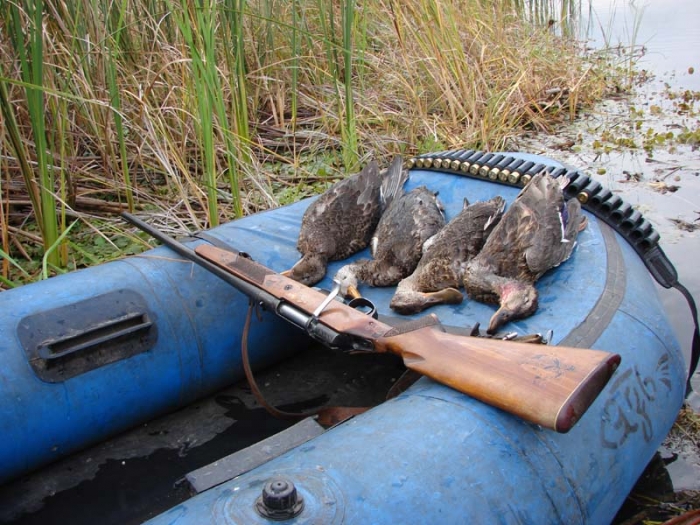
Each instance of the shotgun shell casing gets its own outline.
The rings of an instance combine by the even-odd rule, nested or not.
[[[551,177],[557,178],[563,175],[568,171],[567,169],[562,167],[563,168],[558,168],[549,173]]]
[[[407,167],[409,170],[415,167],[416,165],[416,159],[414,158],[410,158],[407,162]]]
[[[506,155],[500,154],[494,154],[491,158],[484,162],[480,170],[479,174],[485,177],[490,177],[490,173],[492,169],[496,167],[499,163]],[[498,176],[496,175],[494,178]]]
[[[460,165],[460,161],[458,160],[451,160],[449,168],[455,171],[459,170]]]
[[[488,161],[494,157],[494,153],[487,153],[480,158],[477,163],[472,164],[470,171],[473,175],[478,175],[485,176],[481,169],[485,166]]]
[[[524,176],[525,175],[529,175],[530,177],[531,178],[540,173],[547,170],[548,166],[544,164],[540,163],[534,165],[527,170],[522,170]]]
[[[582,204],[586,204],[587,203],[589,198],[589,194],[584,191],[582,191],[578,193],[577,197],[578,201]]]
[[[463,150],[458,154],[454,160],[457,160],[461,162],[465,160],[476,153],[476,151],[472,149],[468,150]]]
[[[492,180],[498,180],[498,176],[501,170],[507,166],[512,160],[512,157],[508,157],[504,155],[497,155],[487,163],[489,170],[487,176]]]
[[[472,163],[482,156],[482,152],[475,151],[470,155],[462,160],[460,167],[460,171],[465,172],[463,173],[468,173],[471,167]]]
[[[508,181],[512,184],[518,184],[520,181],[520,179],[535,163],[531,161],[527,161],[518,166],[517,170],[512,171],[509,177]]]
[[[509,178],[513,170],[517,169],[521,165],[525,163],[524,159],[514,159],[504,167],[499,175],[499,180],[505,182],[509,181]]]
[[[519,182],[524,186],[532,179],[532,176],[528,174],[525,174],[521,177]]]

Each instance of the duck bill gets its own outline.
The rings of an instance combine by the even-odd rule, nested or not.
[[[430,292],[426,294],[426,300],[427,306],[438,304],[460,304],[463,300],[463,295],[458,289],[449,287],[436,292]]]
[[[397,291],[390,303],[390,307],[400,314],[412,314],[420,312],[432,306],[442,304],[460,304],[463,300],[463,296],[461,292],[454,288],[447,288],[436,292],[405,292]]]
[[[291,278],[292,274],[292,270],[290,269],[279,273],[281,274],[279,275],[285,276],[283,277]]]
[[[492,335],[496,333],[500,327],[509,322],[512,317],[511,312],[501,307],[496,312],[491,318],[489,324],[487,331],[487,334]]]
[[[357,287],[353,285],[351,285],[347,287],[346,296],[352,299],[356,299],[362,297]]]

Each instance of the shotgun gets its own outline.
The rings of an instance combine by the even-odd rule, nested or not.
[[[252,260],[245,254],[205,244],[197,245],[194,250],[175,240],[132,215],[123,213],[125,219],[184,257],[216,275],[248,296],[251,300],[305,331],[313,338],[331,348],[352,351],[390,352],[401,356],[406,367],[488,404],[520,417],[525,420],[562,433],[568,432],[590,406],[607,383],[621,360],[620,355],[603,351],[534,344],[449,334],[445,332],[434,313],[393,327],[356,308],[333,299],[333,294],[327,295],[284,276]]]

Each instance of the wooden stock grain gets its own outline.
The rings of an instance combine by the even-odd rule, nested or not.
[[[337,301],[332,301],[318,317],[320,322],[333,329],[371,342],[375,351],[396,353],[402,357],[407,367],[479,400],[530,421],[560,432],[567,432],[580,418],[599,394],[620,362],[620,356],[609,352],[454,335],[443,332],[434,315],[432,325],[406,331],[387,325]],[[200,245],[195,250],[197,254],[242,279],[291,304],[310,315],[326,297],[323,293],[296,282],[242,256],[208,245]]]
[[[526,420],[560,432],[568,432],[593,402],[607,382],[620,361],[619,355],[601,351],[533,344],[448,334],[433,327],[425,328],[379,339],[374,343],[377,351],[387,351],[401,355],[407,367],[486,403],[516,415]]]

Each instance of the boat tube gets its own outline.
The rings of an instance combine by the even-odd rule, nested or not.
[[[654,270],[672,281],[672,268],[649,261],[659,242],[650,224],[628,205],[551,159],[523,154],[495,154],[460,150],[413,158],[408,188],[424,185],[438,192],[449,220],[460,210],[465,196],[472,202],[501,195],[510,203],[530,176],[543,169],[571,178],[569,196],[610,211],[592,213],[571,258],[538,280],[539,309],[535,316],[509,324],[508,328],[523,334],[553,332],[552,344],[607,350],[622,355],[622,364],[585,416],[565,435],[546,430],[424,378],[397,397],[328,430],[281,455],[201,493],[153,519],[150,523],[268,523],[277,517],[293,523],[609,523],[671,427],[684,400],[686,373],[684,358],[661,305],[652,277]],[[0,293],[2,340],[0,378],[0,483],[195,400],[241,378],[240,343],[248,297],[163,246],[139,255]],[[254,260],[277,271],[287,270],[299,257],[296,244],[302,216],[311,198],[292,205],[247,217],[208,231],[207,235],[251,255]],[[254,366],[261,367],[284,358],[309,341],[299,330],[268,313],[252,325],[249,345]],[[447,329],[462,332],[489,319],[494,307],[468,300],[431,309]],[[421,316],[398,316],[388,307],[394,289],[361,289],[385,319],[396,323]],[[332,275],[346,260],[330,264],[327,277],[317,286],[330,289]],[[191,238],[190,246],[208,241]]]

